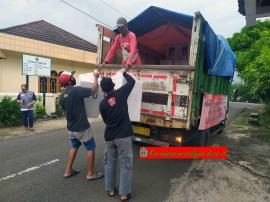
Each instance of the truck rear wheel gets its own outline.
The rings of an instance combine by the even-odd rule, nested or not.
[[[200,131],[198,135],[199,135],[199,139],[198,137],[199,141],[197,142],[199,142],[198,146],[207,146],[208,140],[208,138],[209,136],[207,131]]]

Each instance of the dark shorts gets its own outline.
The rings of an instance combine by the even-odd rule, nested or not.
[[[91,127],[89,127],[89,128],[81,132],[76,132],[68,131],[69,136],[70,140],[71,147],[75,149],[78,149],[81,145],[83,143],[86,149],[86,150],[91,151],[95,150],[96,146],[94,138],[92,132]]]
[[[91,151],[95,150],[96,146],[95,141],[93,136],[89,141],[85,142],[83,142],[83,144],[87,151]],[[80,147],[82,143],[76,138],[72,138],[74,139],[70,139],[70,143],[72,148],[75,149],[79,149],[79,147]]]

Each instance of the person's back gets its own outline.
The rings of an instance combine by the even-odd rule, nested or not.
[[[76,85],[76,81],[73,76],[74,72],[72,73],[64,71],[60,75],[59,79],[62,85],[66,87],[60,96],[60,103],[61,107],[65,110],[66,114],[68,134],[69,135],[70,143],[71,148],[68,155],[68,161],[66,171],[64,175],[65,178],[68,178],[78,174],[80,172],[73,169],[73,164],[79,147],[83,144],[87,151],[88,166],[88,170],[86,178],[88,180],[92,180],[99,179],[103,177],[103,173],[94,171],[94,162],[95,150],[96,146],[92,131],[89,123],[87,117],[84,102],[84,98],[88,97],[97,92],[98,88],[98,73],[94,73],[95,81],[93,88],[74,87]]]
[[[67,87],[61,95],[60,99],[60,103],[63,109],[66,111],[67,127],[69,131],[78,132],[84,131],[85,130],[90,127],[87,117],[86,112],[84,105],[84,98],[87,97],[91,96],[91,92],[90,89],[77,86],[75,87]]]
[[[106,96],[100,103],[100,112],[103,119],[106,125],[105,136],[105,189],[110,197],[114,197],[116,193],[115,188],[115,180],[116,160],[118,159],[120,169],[120,173],[119,194],[121,196],[121,200],[127,200],[130,198],[132,191],[132,173],[133,163],[132,142],[131,137],[133,133],[129,116],[128,111],[128,106],[127,101],[128,97],[132,90],[135,84],[135,80],[129,75],[126,72],[122,75],[127,79],[127,83],[119,89],[115,91],[113,90],[114,86],[111,78],[103,78],[101,82],[101,87]]]
[[[127,137],[132,135],[132,129],[130,120],[128,112],[128,107],[127,100],[130,93],[134,86],[135,82],[135,81],[131,76],[126,73],[123,74],[126,79],[127,79],[127,83],[119,89],[111,92],[107,94],[107,96],[101,101],[100,106],[100,111],[104,121],[106,125],[105,134],[105,140],[108,141],[118,138],[122,138]]]

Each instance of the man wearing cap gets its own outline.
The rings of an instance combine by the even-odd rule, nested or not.
[[[92,180],[99,179],[103,177],[103,173],[94,171],[95,148],[96,146],[95,142],[90,125],[88,121],[84,104],[84,98],[88,97],[95,94],[98,90],[98,80],[99,74],[94,72],[95,82],[94,86],[91,88],[85,88],[76,86],[76,81],[73,75],[75,72],[70,73],[70,72],[65,71],[61,73],[59,78],[60,82],[65,88],[60,97],[60,103],[61,107],[65,110],[66,114],[68,134],[69,134],[71,148],[68,155],[68,160],[66,170],[64,176],[66,178],[68,178],[78,174],[80,172],[73,169],[73,164],[79,147],[83,144],[87,151],[88,169],[86,180]]]
[[[128,112],[128,107],[127,100],[135,84],[135,80],[131,76],[125,72],[127,70],[122,70],[123,74],[127,81],[127,83],[123,86],[117,90],[114,90],[114,84],[111,78],[103,78],[100,85],[102,90],[105,94],[105,98],[101,101],[99,106],[101,115],[106,126],[105,133],[105,189],[110,197],[116,196],[115,183],[116,160],[118,159],[120,169],[120,173],[119,194],[121,196],[121,200],[124,201],[128,200],[131,196],[132,188],[132,172],[133,164],[132,141],[131,137],[133,134],[133,132]]]
[[[118,28],[120,34],[116,36],[113,44],[105,59],[104,63],[101,65],[99,69],[104,68],[111,60],[114,56],[115,54],[117,49],[121,48],[122,52],[122,64],[125,65],[125,69],[129,69],[133,64],[137,65],[142,64],[139,54],[138,55],[137,42],[136,35],[132,32],[128,30],[128,26],[127,21],[125,18],[121,17],[117,20],[117,30]]]

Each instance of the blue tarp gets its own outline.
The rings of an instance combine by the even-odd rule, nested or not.
[[[209,75],[220,76],[228,76],[233,77],[235,69],[236,63],[236,57],[232,50],[227,41],[224,37],[220,35],[216,35],[207,22],[205,21],[203,24],[203,32],[205,43],[206,66],[207,66]]]
[[[170,22],[173,22],[182,26],[189,29],[193,29],[192,28],[193,17],[192,16],[179,13],[167,10],[162,8],[151,6],[129,22],[128,23],[129,28],[132,32],[136,33],[136,36],[140,36]]]
[[[203,32],[205,45],[206,65],[208,69],[208,74],[218,76],[228,76],[233,77],[235,67],[236,63],[236,58],[229,45],[225,38],[221,36],[215,34],[207,22],[205,21],[203,24]],[[193,18],[192,16],[179,13],[168,10],[162,8],[151,6],[129,22],[128,21],[129,30],[135,33],[138,37],[143,35],[169,22],[172,22],[189,29],[192,29]]]

